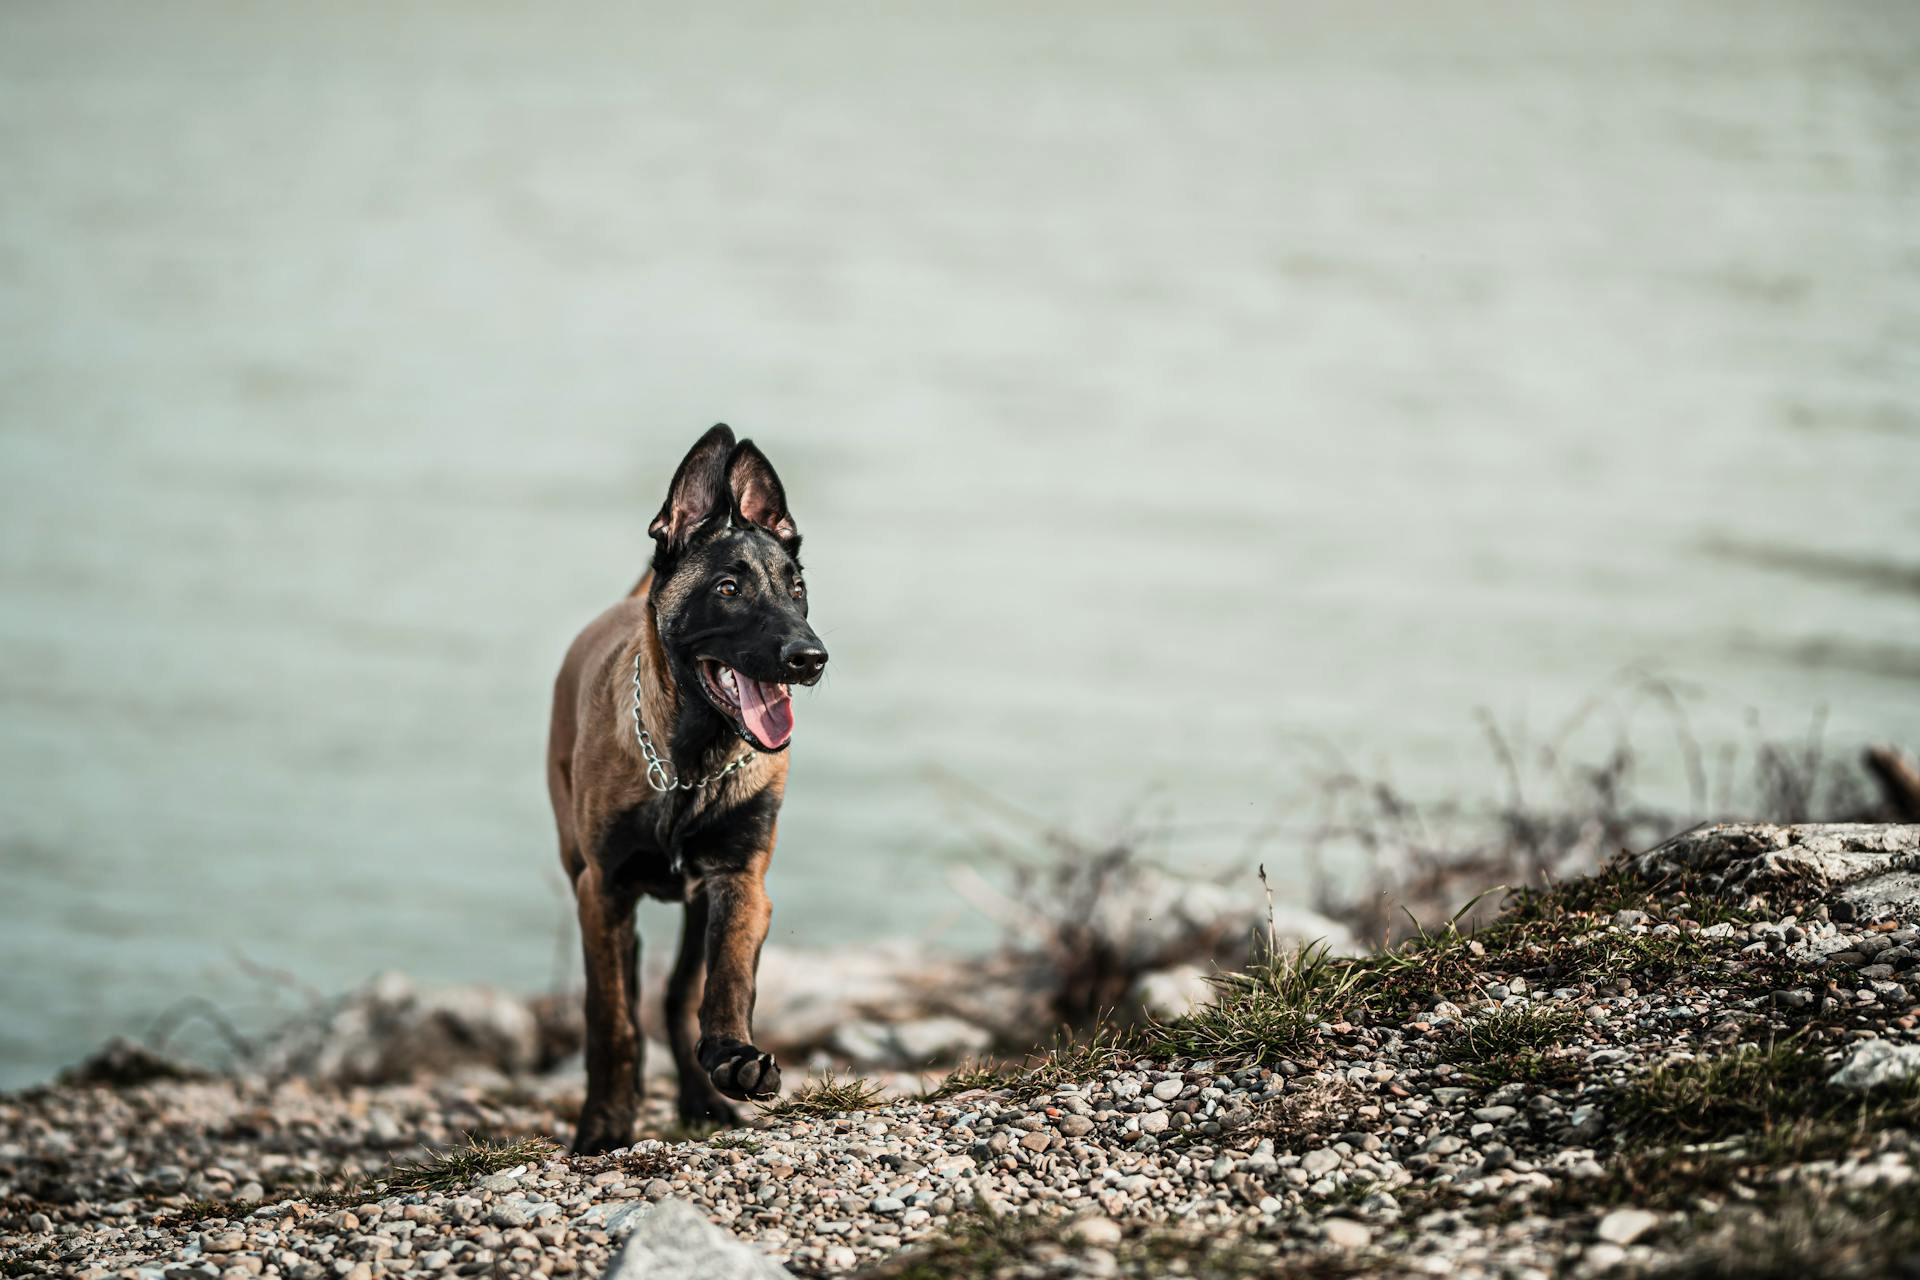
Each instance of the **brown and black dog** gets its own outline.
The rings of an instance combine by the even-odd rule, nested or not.
[[[584,949],[587,1091],[573,1149],[592,1154],[631,1144],[643,1079],[636,901],[641,894],[685,904],[679,947],[665,996],[666,1029],[679,1078],[678,1107],[684,1122],[731,1122],[736,1114],[725,1098],[761,1100],[779,1092],[776,1061],[751,1043],[757,964],[772,912],[764,886],[784,790],[793,717],[789,685],[816,683],[829,656],[808,621],[798,535],[779,479],[761,451],[719,424],[699,439],[681,462],[650,532],[656,543],[651,568],[630,595],[590,623],[571,646],[556,682],[548,754],[548,778],[563,863],[573,884]]]

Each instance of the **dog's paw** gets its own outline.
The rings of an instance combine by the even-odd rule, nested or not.
[[[634,1125],[632,1118],[601,1117],[582,1115],[572,1148],[573,1155],[588,1156],[599,1155],[632,1145]]]
[[[761,1052],[753,1045],[729,1038],[710,1042],[702,1040],[696,1055],[716,1090],[730,1098],[754,1101],[770,1099],[778,1094],[781,1082],[779,1069],[772,1055]]]

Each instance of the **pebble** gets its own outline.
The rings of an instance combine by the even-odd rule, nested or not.
[[[1339,1153],[1330,1148],[1320,1148],[1307,1153],[1300,1159],[1300,1167],[1310,1177],[1318,1177],[1338,1169],[1342,1162]]]
[[[1610,1211],[1602,1217],[1596,1229],[1596,1234],[1601,1241],[1620,1246],[1630,1245],[1659,1224],[1661,1220],[1659,1215],[1647,1210],[1634,1208],[1621,1208]]]
[[[1330,1245],[1345,1250],[1356,1250],[1366,1248],[1371,1242],[1372,1232],[1365,1224],[1345,1218],[1328,1218],[1323,1225],[1324,1236]]]
[[[1088,1217],[1076,1220],[1069,1227],[1066,1234],[1070,1238],[1089,1245],[1108,1247],[1118,1244],[1124,1233],[1120,1224],[1109,1218],[1101,1217]]]

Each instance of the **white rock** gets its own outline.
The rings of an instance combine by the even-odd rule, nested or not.
[[[1301,1158],[1300,1167],[1311,1177],[1318,1177],[1338,1169],[1341,1163],[1340,1154],[1330,1148],[1320,1148],[1307,1153]]]
[[[967,976],[961,963],[908,940],[896,940],[872,945],[808,949],[767,946],[760,968],[756,997],[756,1027],[765,1024],[768,1045],[799,1046],[827,1045],[847,1023],[865,1020],[886,1024],[916,1017],[925,1009],[928,989],[943,991],[963,984]]]
[[[612,1239],[619,1239],[630,1233],[654,1206],[650,1204],[632,1201],[611,1201],[593,1205],[571,1221],[573,1227],[604,1230]]]
[[[625,1243],[604,1272],[604,1280],[785,1280],[790,1273],[749,1244],[710,1223],[699,1209],[685,1201],[670,1200],[642,1207]]]
[[[956,1062],[985,1052],[992,1045],[992,1035],[988,1030],[961,1019],[946,1015],[889,1022],[866,1019],[852,1020],[835,1029],[831,1042],[835,1049],[861,1067],[917,1068],[931,1064]]]
[[[1920,1044],[1896,1044],[1883,1040],[1876,1039],[1860,1042],[1846,1062],[1829,1077],[1829,1083],[1847,1089],[1862,1091],[1900,1082],[1920,1076]]]
[[[1362,1223],[1343,1218],[1330,1218],[1322,1225],[1329,1244],[1342,1249],[1363,1249],[1371,1242],[1371,1230]]]
[[[1623,1246],[1631,1244],[1660,1223],[1661,1219],[1659,1215],[1646,1210],[1630,1208],[1620,1208],[1607,1213],[1599,1222],[1596,1234],[1601,1241]]]
[[[496,1071],[510,1076],[530,1072],[539,1066],[541,1042],[539,1022],[525,1001],[502,991],[479,985],[425,986],[392,972],[381,975],[318,1015],[301,1018],[275,1032],[262,1049],[258,1068],[268,1076],[295,1075],[337,1083],[373,1084],[442,1077],[464,1070]]]
[[[1109,1246],[1119,1243],[1123,1234],[1121,1226],[1111,1219],[1102,1217],[1088,1217],[1076,1221],[1069,1226],[1066,1233],[1069,1238],[1086,1245]]]
[[[1184,964],[1146,974],[1136,981],[1130,996],[1146,1012],[1159,1019],[1169,1021],[1182,1017],[1210,1003],[1216,994],[1216,989],[1208,979],[1208,971],[1197,965]]]
[[[1622,1264],[1628,1255],[1622,1246],[1610,1243],[1602,1242],[1590,1246],[1581,1257],[1580,1270],[1582,1274],[1597,1274],[1612,1270]]]
[[[984,1052],[992,1045],[992,1036],[987,1030],[956,1017],[936,1016],[895,1024],[893,1028],[893,1040],[899,1047],[906,1065],[915,1066],[931,1062],[955,1061]]]
[[[1652,881],[1681,871],[1699,874],[1717,884],[1721,893],[1737,898],[1784,885],[1803,893],[1808,885],[1827,890],[1824,896],[1844,898],[1869,917],[1891,912],[1905,914],[1920,908],[1920,824],[1711,824],[1699,826],[1635,857],[1633,866],[1641,877]]]

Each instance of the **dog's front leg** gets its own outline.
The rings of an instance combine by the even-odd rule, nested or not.
[[[640,1100],[642,1042],[634,1014],[639,999],[633,894],[608,888],[598,868],[589,864],[575,884],[586,972],[585,1012],[587,1089],[574,1143],[575,1154],[597,1154],[631,1144]]]
[[[770,923],[771,907],[764,885],[765,857],[748,869],[707,875],[703,885],[708,904],[707,954],[708,978],[699,1013],[700,1039],[696,1052],[699,1063],[719,1093],[735,1099],[758,1100],[774,1097],[780,1089],[780,1072],[772,1055],[760,1052],[752,1043],[751,1022],[759,957]]]

